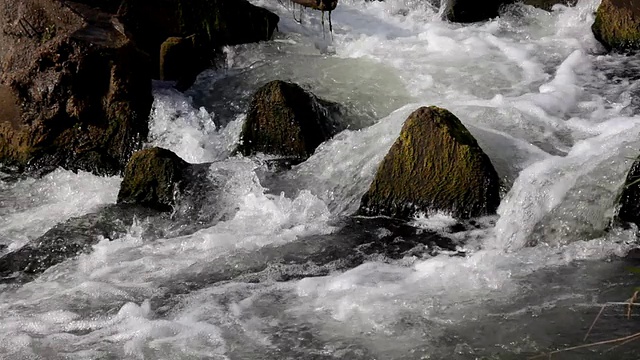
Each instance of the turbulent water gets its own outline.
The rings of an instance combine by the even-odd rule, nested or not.
[[[622,258],[635,238],[633,230],[608,229],[622,182],[640,146],[640,60],[605,53],[590,31],[598,0],[580,0],[576,8],[556,7],[552,13],[520,5],[507,9],[498,19],[470,26],[441,22],[436,9],[426,1],[396,0],[373,2],[342,0],[332,15],[333,34],[323,30],[320,13],[299,10],[275,0],[252,1],[281,15],[279,31],[271,42],[226,48],[226,63],[200,75],[195,85],[183,95],[164,84],[156,84],[150,144],[169,148],[190,162],[210,162],[230,174],[224,197],[213,204],[229,215],[191,234],[164,238],[144,236],[146,230],[161,225],[139,218],[123,238],[101,240],[91,252],[53,267],[29,284],[0,286],[0,359],[521,359],[583,343],[584,336],[603,303],[625,301],[632,293],[638,277],[625,269],[631,264]],[[374,250],[355,258],[346,244],[373,242],[390,231],[372,226],[344,231],[345,217],[353,212],[409,113],[423,105],[438,105],[453,111],[474,134],[495,165],[505,185],[498,216],[476,220],[476,226],[457,232],[448,230],[455,221],[443,213],[421,214],[412,225],[453,241],[458,251],[427,252],[417,248],[397,256]],[[284,173],[272,174],[262,161],[232,156],[249,98],[258,87],[273,78],[294,81],[322,97],[346,105],[348,129],[320,147],[309,160]],[[0,182],[0,254],[15,250],[59,223],[114,203],[120,180],[58,170],[42,178]],[[637,319],[627,320],[622,305],[608,306],[587,341],[607,340],[640,331]],[[608,345],[554,355],[554,359],[637,359],[640,355],[637,342],[614,348]]]

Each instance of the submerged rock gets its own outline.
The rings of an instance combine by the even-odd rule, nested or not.
[[[0,163],[23,168],[62,167],[72,170],[85,170],[100,174],[116,174],[122,170],[132,153],[146,137],[148,132],[147,122],[152,102],[151,85],[148,57],[136,48],[134,43],[122,29],[122,25],[117,18],[84,5],[50,0],[0,0],[0,115]]]
[[[467,218],[495,213],[500,201],[499,194],[499,178],[488,157],[462,123],[449,111],[436,107],[422,107],[411,114],[406,121],[399,136],[379,167],[369,190],[362,198],[359,213],[365,215],[381,215],[402,218],[408,218],[420,211],[438,210],[448,212],[459,218]]]
[[[616,218],[616,222],[624,224],[627,223],[632,223],[639,227],[640,227],[640,157],[638,157],[633,164],[627,175],[623,188],[618,200],[619,209]]]
[[[621,51],[636,50],[640,49],[640,0],[603,0],[598,8],[592,30],[597,40],[601,42],[608,50],[616,50]]]
[[[17,250],[0,257],[0,283],[29,281],[36,275],[43,272],[50,267],[60,263],[65,260],[91,251],[93,245],[97,244],[102,239],[112,239],[121,236],[126,233],[133,223],[135,218],[142,219],[159,214],[149,209],[138,207],[110,205],[94,213],[71,219],[52,228],[43,235]]]
[[[550,11],[554,5],[559,4],[570,6],[576,5],[577,0],[488,0],[484,1],[470,0],[447,0],[443,14],[444,18],[452,22],[466,23],[483,21],[497,17],[502,6],[519,2],[546,10]]]
[[[306,91],[296,84],[277,80],[268,83],[259,89],[253,96],[242,131],[238,151],[244,155],[248,156],[259,152],[292,158],[302,161],[311,156],[319,145],[345,128],[334,117],[340,110],[338,105],[318,98],[314,95]]]

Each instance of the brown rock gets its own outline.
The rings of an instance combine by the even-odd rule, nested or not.
[[[22,1],[0,0],[0,16],[3,26],[0,32],[0,103],[15,104],[0,112],[0,162],[21,167],[53,167],[60,166],[73,170],[85,170],[100,174],[113,174],[121,172],[131,154],[147,136],[147,122],[152,100],[148,59],[119,28],[119,22],[111,16],[81,4],[69,4],[51,0],[26,0]]]

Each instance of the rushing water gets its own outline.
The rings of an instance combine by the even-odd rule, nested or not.
[[[152,144],[169,148],[190,162],[210,162],[230,175],[224,196],[213,204],[228,216],[191,234],[164,238],[144,236],[145,229],[161,225],[139,218],[123,238],[99,241],[92,252],[57,265],[25,285],[0,285],[0,359],[522,359],[548,351],[579,344],[603,303],[625,301],[632,293],[637,277],[625,269],[630,263],[622,258],[635,238],[633,230],[607,229],[622,182],[640,146],[640,60],[604,54],[590,30],[598,0],[580,0],[576,8],[557,7],[552,13],[516,5],[495,20],[470,26],[442,22],[429,1],[405,0],[365,3],[360,0],[342,0],[332,15],[334,34],[322,30],[320,13],[306,11],[298,24],[290,7],[275,0],[253,0],[282,16],[275,41],[228,48],[222,70],[204,72],[185,95],[157,83],[151,124]],[[373,250],[356,257],[348,244],[372,242],[389,234],[388,228],[371,225],[343,230],[345,216],[353,212],[409,113],[421,105],[438,105],[453,111],[478,139],[506,184],[498,216],[479,219],[464,231],[452,232],[453,219],[441,213],[419,215],[412,225],[451,240],[459,249],[434,256],[420,248],[395,256]],[[250,95],[258,86],[272,79],[293,80],[324,98],[345,104],[349,129],[320,147],[308,161],[284,173],[272,175],[259,161],[232,156]],[[0,254],[15,250],[61,221],[98,210],[101,205],[114,203],[120,180],[58,170],[42,178],[0,182]],[[627,335],[640,330],[636,319],[626,320],[622,305],[607,306],[591,336],[591,342]],[[559,359],[638,359],[637,342],[607,351],[612,345],[554,355]]]

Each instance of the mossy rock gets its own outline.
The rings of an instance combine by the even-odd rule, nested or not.
[[[118,196],[118,203],[131,204],[137,204],[163,211],[170,211],[175,203],[176,195],[185,179],[186,172],[190,165],[174,153],[165,149],[155,147],[142,150],[135,153],[127,165]]]
[[[488,156],[482,151],[477,142],[456,116],[444,109],[436,107],[422,107],[412,113],[407,119],[399,136],[379,167],[369,190],[362,198],[359,213],[363,215],[380,215],[401,218],[409,218],[419,212],[427,212],[431,210],[446,211],[459,218],[469,218],[495,213],[500,202],[499,193],[500,183],[499,178]]]
[[[296,84],[277,80],[268,83],[256,91],[252,99],[242,131],[238,151],[247,157],[258,152],[302,160],[312,155],[317,147],[343,129],[339,122],[334,119],[333,115],[340,111],[338,105],[318,98],[314,95],[306,91]]]
[[[603,0],[600,5],[596,13],[596,18],[592,28],[594,35],[608,50],[629,51],[640,49],[640,0]]]
[[[618,211],[615,221],[620,224],[634,223],[640,228],[640,155],[633,164],[628,173],[623,187],[618,199]]]

